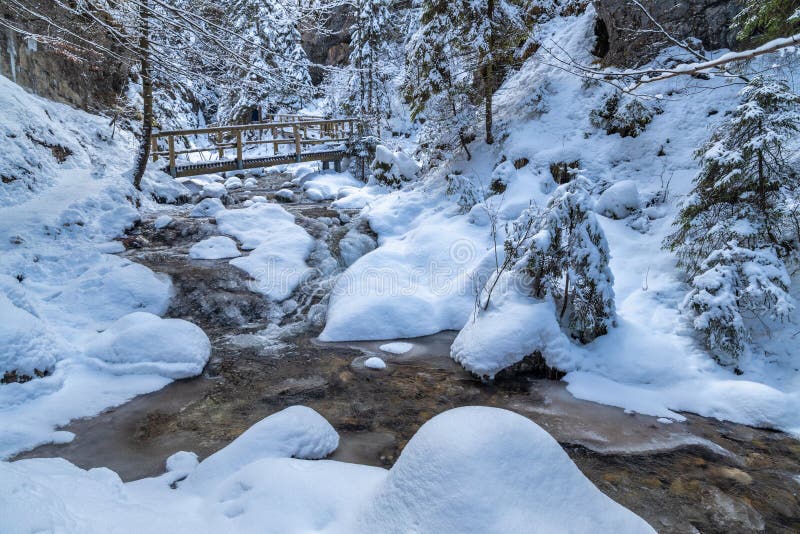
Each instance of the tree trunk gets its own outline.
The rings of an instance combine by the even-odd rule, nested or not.
[[[569,295],[569,288],[570,282],[569,271],[567,271],[564,291],[562,307],[559,318],[561,320],[563,320],[567,307]]]
[[[485,133],[486,143],[490,145],[493,144],[493,136],[492,132],[493,122],[492,104],[493,96],[494,74],[493,69],[494,53],[493,24],[494,0],[487,0],[487,21],[489,25],[489,31],[487,37],[487,43],[488,51],[485,60],[484,73],[485,111]]]
[[[153,120],[153,105],[152,82],[149,56],[150,52],[149,31],[149,0],[141,0],[140,9],[140,30],[139,45],[141,57],[141,69],[143,108],[143,119],[140,144],[135,163],[134,176],[134,185],[137,189],[141,189],[141,182],[150,154],[151,139]]]

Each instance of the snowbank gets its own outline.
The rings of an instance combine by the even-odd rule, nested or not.
[[[527,532],[531,531],[580,533],[613,532],[618,533],[655,532],[646,522],[599,491],[580,471],[555,440],[535,423],[513,412],[488,407],[464,407],[447,411],[426,422],[408,443],[381,488],[365,509],[359,521],[359,532],[402,533],[413,524],[425,532]]]
[[[86,347],[86,356],[102,361],[102,367],[119,374],[152,374],[174,379],[185,378],[197,375],[202,371],[211,353],[210,341],[202,329],[187,321],[179,319],[163,319],[147,312],[135,312],[121,318],[104,331],[98,334]]]
[[[314,247],[314,240],[304,229],[295,224],[293,216],[277,204],[265,203],[256,203],[249,207],[221,212],[216,215],[217,223],[221,232],[236,237],[243,250],[250,250],[249,255],[231,260],[230,264],[248,273],[253,278],[252,289],[266,295],[273,300],[279,301],[287,299],[297,286],[310,271],[305,262]]]
[[[371,340],[418,337],[449,329],[460,329],[470,315],[474,301],[474,280],[489,272],[492,259],[488,255],[488,228],[472,225],[452,209],[430,209],[437,205],[436,199],[419,190],[404,195],[394,194],[378,198],[368,209],[367,216],[371,226],[379,235],[379,247],[355,261],[337,281],[331,293],[326,326],[319,338],[324,341]]]
[[[531,421],[505,410],[479,407],[456,408],[431,419],[411,438],[392,470],[331,461],[302,460],[324,456],[337,447],[338,435],[318,413],[299,405],[277,413],[256,424],[229,445],[198,464],[194,454],[183,452],[169,457],[165,475],[123,484],[115,473],[105,468],[83,470],[60,458],[34,459],[0,464],[0,494],[10,497],[0,500],[0,512],[6,532],[55,531],[105,533],[112,522],[117,532],[255,532],[280,534],[310,532],[332,534],[408,532],[409,525],[419,532],[476,532],[497,533],[530,531],[533,524],[541,532],[653,532],[643,520],[608,498],[586,479],[553,438]]]
[[[233,258],[241,256],[236,244],[233,240],[228,237],[222,236],[214,236],[203,240],[193,245],[189,251],[189,257],[193,259],[204,259],[209,260],[229,258]]]
[[[599,214],[617,219],[623,219],[640,208],[640,197],[636,182],[629,180],[621,180],[608,188],[600,195],[595,204],[595,210]]]
[[[90,416],[133,397],[163,387],[173,377],[199,372],[207,356],[189,355],[181,345],[168,354],[150,342],[152,332],[120,332],[117,341],[109,340],[115,322],[133,312],[165,313],[172,288],[170,280],[124,258],[110,254],[125,250],[118,238],[141,218],[135,204],[150,210],[153,196],[175,201],[187,191],[164,175],[146,173],[142,195],[131,186],[131,147],[136,145],[131,133],[118,128],[112,139],[109,120],[38,98],[0,76],[0,136],[4,141],[0,161],[0,248],[0,373],[15,371],[18,382],[0,385],[0,459],[42,443],[70,441],[72,433],[54,430],[74,418]],[[155,334],[170,347],[185,343],[186,338],[177,341],[158,324]],[[89,346],[97,350],[100,338],[108,341],[103,354],[87,357]],[[190,325],[182,323],[181,332],[186,333]]]

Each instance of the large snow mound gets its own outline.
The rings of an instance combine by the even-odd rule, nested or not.
[[[222,479],[244,466],[257,460],[270,457],[309,459],[318,459],[326,457],[338,447],[339,437],[333,427],[317,412],[304,406],[292,406],[262,420],[251,427],[226,447],[205,459],[187,479],[185,483],[187,487],[197,488]]]
[[[305,261],[313,249],[314,240],[305,230],[294,222],[294,216],[277,204],[267,203],[257,203],[245,208],[220,212],[216,216],[218,226],[221,232],[235,237],[241,244],[242,249],[251,251],[249,255],[231,260],[230,264],[248,273],[253,278],[252,289],[266,295],[271,299],[277,301],[286,300],[310,271]]]
[[[525,417],[505,410],[483,407],[464,407],[447,411],[426,422],[408,443],[378,493],[367,506],[359,522],[360,532],[402,533],[412,525],[425,532],[451,533],[466,532],[560,532],[580,533],[613,532],[618,533],[655,532],[646,522],[602,493],[580,471],[551,435]]]
[[[167,472],[158,477],[123,483],[115,473],[105,468],[83,470],[60,458],[34,459],[0,463],[0,496],[0,514],[5,532],[107,532],[110,521],[118,532],[252,532],[282,534],[317,532],[331,534],[413,532],[461,533],[552,532],[653,532],[644,521],[606,497],[584,477],[555,440],[533,422],[506,410],[478,407],[460,408],[446,412],[427,422],[409,442],[392,470],[332,461],[303,459],[324,457],[336,448],[339,436],[321,416],[309,408],[296,405],[261,420],[226,447],[198,464],[195,455],[183,451],[167,459]]]
[[[129,374],[154,374],[176,379],[198,375],[206,364],[211,353],[210,341],[202,329],[187,321],[180,319],[164,319],[146,312],[135,312],[121,318],[90,341],[86,349],[87,356],[99,360],[114,372]]]

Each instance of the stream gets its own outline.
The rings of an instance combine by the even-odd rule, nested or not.
[[[290,405],[303,404],[321,413],[341,435],[341,444],[331,459],[390,468],[418,427],[438,413],[462,405],[484,405],[510,409],[531,419],[553,435],[588,478],[605,493],[644,518],[659,532],[800,532],[800,443],[786,434],[685,414],[687,421],[664,424],[657,419],[573,398],[563,382],[519,376],[486,383],[472,376],[448,357],[455,331],[410,340],[415,348],[399,356],[379,350],[382,342],[322,343],[316,339],[323,325],[327,292],[336,276],[323,266],[338,258],[338,242],[348,229],[359,228],[369,234],[354,212],[338,213],[325,202],[311,203],[295,188],[297,201],[282,204],[319,243],[308,261],[319,273],[295,292],[296,308],[288,310],[249,289],[247,275],[224,260],[190,260],[187,254],[191,245],[218,232],[212,218],[188,218],[189,206],[168,207],[174,222],[165,229],[156,229],[152,219],[142,221],[124,240],[126,257],[172,278],[175,294],[167,315],[192,321],[203,328],[212,342],[213,355],[202,376],[179,381],[90,418],[73,421],[63,429],[77,434],[72,443],[43,445],[16,458],[61,456],[83,468],[109,466],[126,481],[163,473],[165,458],[180,450],[195,451],[202,459],[226,445],[257,421]],[[227,208],[235,209],[252,196],[262,195],[274,202],[274,193],[288,178],[284,173],[257,174],[258,187],[232,191]],[[363,361],[376,354],[387,362],[386,370],[367,369]]]

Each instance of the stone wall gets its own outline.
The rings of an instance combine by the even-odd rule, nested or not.
[[[79,108],[94,111],[108,110],[113,106],[117,96],[125,91],[128,81],[129,68],[120,61],[75,48],[67,47],[63,50],[37,42],[9,29],[0,28],[0,73],[39,96],[66,103]],[[89,30],[88,22],[53,5],[52,0],[35,0],[27,3],[49,17],[59,25],[77,33]],[[38,34],[53,35],[56,30],[44,23],[31,17],[25,18],[0,1],[0,17],[9,24]],[[86,36],[106,47],[118,50],[102,32]],[[82,60],[70,58],[68,52],[76,51]]]
[[[598,15],[596,31],[598,35],[598,45],[595,53],[602,57],[604,64],[626,67],[633,67],[648,61],[668,43],[662,35],[653,32],[637,33],[636,29],[653,30],[657,28],[642,10],[628,0],[592,0]],[[693,37],[701,40],[706,49],[736,48],[738,44],[735,36],[736,32],[730,29],[731,22],[742,8],[743,0],[639,0],[657,22],[675,37],[682,39]]]

